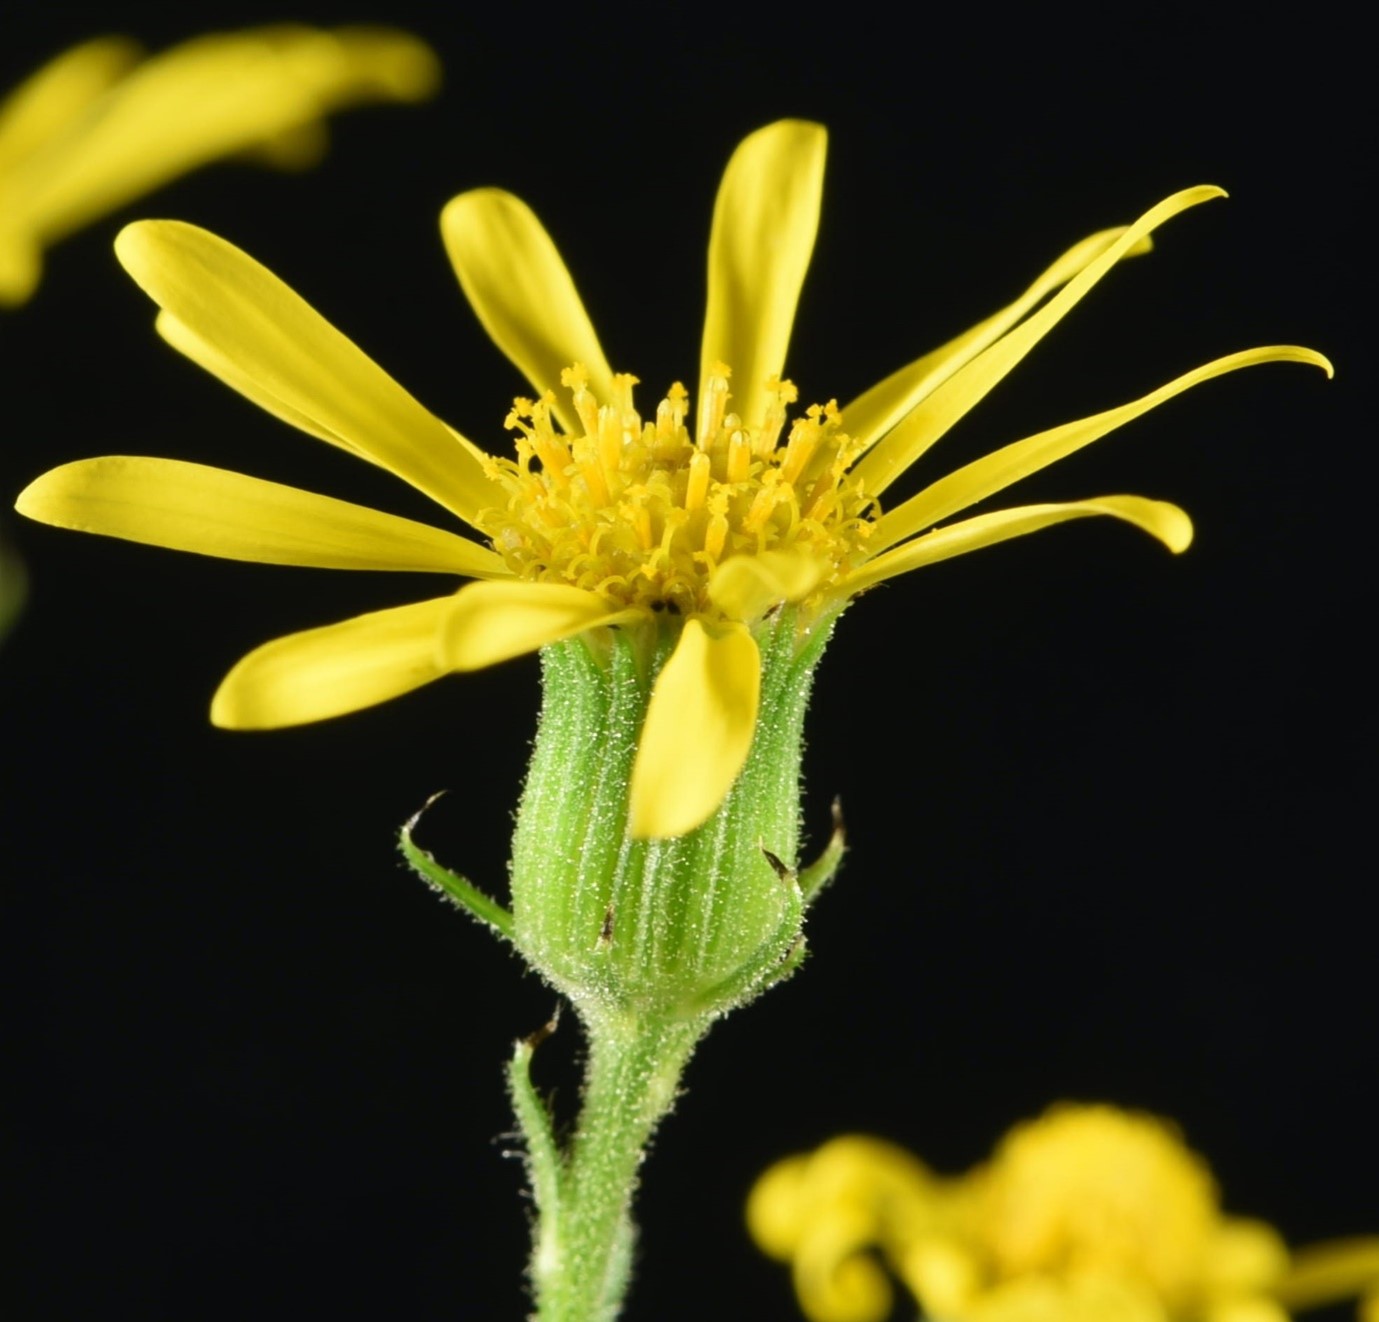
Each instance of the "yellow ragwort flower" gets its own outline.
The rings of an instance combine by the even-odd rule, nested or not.
[[[376,100],[419,100],[438,86],[438,64],[430,49],[414,37],[390,29],[359,27],[325,31],[292,24],[238,32],[204,35],[146,59],[138,44],[125,37],[101,37],[75,46],[43,66],[0,103],[0,306],[15,306],[28,300],[40,280],[43,252],[59,239],[179,176],[213,160],[241,153],[284,169],[312,165],[326,147],[325,115],[349,105]]]
[[[759,705],[760,659],[753,627],[788,602],[801,634],[825,625],[855,595],[901,573],[1074,518],[1106,514],[1139,526],[1179,552],[1191,541],[1190,520],[1177,506],[1128,494],[1010,508],[943,522],[1203,381],[1258,362],[1291,361],[1331,368],[1319,353],[1289,345],[1249,349],[1206,364],[1129,403],[1019,440],[962,467],[891,506],[888,490],[1123,257],[1146,249],[1151,230],[1222,191],[1200,186],[1172,195],[1127,227],[1093,234],[1059,257],[1018,299],[962,335],[895,372],[840,410],[833,401],[789,418],[796,391],[782,376],[795,310],[818,225],[826,134],[818,124],[782,120],[749,136],[731,157],[713,212],[697,407],[679,383],[644,417],[633,407],[634,378],[612,372],[556,245],[524,202],[495,188],[462,193],[443,210],[442,235],[466,296],[492,339],[534,386],[535,399],[519,400],[507,422],[518,433],[515,459],[494,459],[430,413],[275,276],[223,239],[180,222],[137,222],[118,236],[119,260],[162,309],[157,327],[173,346],[281,419],[398,475],[480,533],[482,541],[235,473],[160,458],[112,457],[75,462],[42,476],[20,496],[19,510],[47,523],[218,556],[292,565],[453,573],[481,580],[445,595],[282,638],[253,651],[232,670],[213,699],[212,720],[226,727],[263,728],[316,720],[375,704],[454,671],[467,671],[615,625],[678,640],[653,689],[631,785],[630,830],[635,837],[678,836],[702,824],[724,798],[748,755]]]
[[[762,1250],[791,1263],[797,1295],[809,1322],[883,1322],[892,1315],[893,1278],[907,1286],[925,1317],[940,1322],[1287,1322],[1290,1313],[1359,1294],[1362,1322],[1379,1317],[1379,1237],[1335,1241],[1290,1253],[1275,1230],[1261,1222],[1224,1216],[1210,1169],[1184,1142],[1175,1127],[1154,1117],[1103,1105],[1062,1104],[1008,1132],[989,1162],[956,1179],[940,1179],[902,1149],[860,1136],[835,1139],[811,1154],[788,1158],[765,1172],[749,1196],[748,1226]]]

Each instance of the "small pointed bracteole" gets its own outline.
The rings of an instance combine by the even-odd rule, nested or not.
[[[417,812],[410,817],[399,831],[399,848],[409,866],[433,889],[508,940],[514,940],[514,920],[510,912],[463,877],[439,865],[432,855],[415,844],[412,834],[424,813],[447,792],[443,790],[431,795]]]
[[[807,906],[836,876],[846,850],[846,830],[840,799],[836,797],[831,804],[832,831],[829,841],[817,859],[806,867],[799,875],[799,883]]]
[[[596,948],[605,948],[611,946],[613,940],[615,919],[615,904],[610,901],[606,909],[602,922]]]
[[[437,802],[449,793],[449,789],[441,789],[431,794],[417,811],[407,820],[402,829],[403,832],[409,835],[414,832],[423,815]]]
[[[540,1026],[530,1034],[521,1039],[521,1043],[528,1052],[533,1052],[545,1041],[554,1034],[559,1025],[561,1010],[560,1004],[557,1003],[550,1019]]]
[[[758,845],[766,860],[782,883],[790,885],[796,881],[796,871],[790,867],[778,856],[763,845]]]

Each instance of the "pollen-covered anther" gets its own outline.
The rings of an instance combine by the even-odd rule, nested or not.
[[[856,455],[835,404],[813,406],[791,424],[786,410],[797,394],[791,383],[771,378],[760,418],[743,418],[732,409],[729,368],[718,363],[708,378],[696,438],[687,430],[688,394],[677,382],[658,403],[653,420],[644,422],[633,403],[634,376],[615,375],[606,401],[594,396],[585,369],[576,364],[561,375],[579,426],[572,436],[556,430],[556,399],[518,400],[507,421],[518,434],[516,460],[497,461],[497,476],[509,495],[504,507],[481,515],[480,523],[514,572],[528,579],[587,587],[624,606],[711,616],[718,613],[707,591],[716,566],[731,556],[795,550],[828,568],[820,586],[836,580],[854,562],[875,513],[846,469]]]

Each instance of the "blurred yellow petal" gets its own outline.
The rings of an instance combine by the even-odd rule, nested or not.
[[[892,1316],[893,1290],[885,1270],[872,1255],[880,1229],[871,1210],[845,1203],[817,1212],[793,1256],[793,1280],[801,1309],[810,1322],[884,1322]]]
[[[931,391],[1004,334],[1049,294],[1073,278],[1124,234],[1124,226],[1094,233],[1065,252],[1016,300],[972,328],[885,378],[842,409],[848,433],[864,446],[870,446]],[[1124,255],[1131,256],[1151,250],[1153,241],[1146,235]]]
[[[436,633],[454,598],[446,597],[364,615],[340,623],[289,635],[269,643],[246,655],[228,674],[212,700],[211,720],[220,727],[234,729],[269,729],[307,723],[360,710],[417,688],[445,674],[437,659]]]
[[[20,495],[15,508],[30,518],[60,527],[229,559],[322,568],[442,572],[468,576],[506,576],[509,572],[498,555],[463,537],[420,523],[306,491],[212,467],[161,458],[110,456],[66,464],[39,477]]]
[[[745,1214],[749,1233],[760,1248],[772,1257],[788,1261],[802,1237],[811,1208],[805,1196],[808,1185],[809,1157],[797,1155],[777,1162],[757,1179],[749,1193]]]
[[[0,102],[0,178],[18,163],[78,121],[101,94],[120,79],[144,55],[141,45],[120,35],[90,39],[59,54],[26,79]]]
[[[782,372],[796,308],[817,233],[827,135],[822,125],[785,119],[750,134],[735,150],[721,182],[714,209],[708,258],[708,291],[700,369],[702,436],[707,381],[720,361],[732,368],[732,409],[751,425],[757,422],[765,404],[767,379]]]
[[[728,618],[744,622],[758,618],[773,606],[786,602],[799,601],[810,593],[823,577],[827,567],[812,557],[794,552],[768,551],[752,555],[735,556],[721,563],[711,576],[707,590],[711,600]]]
[[[870,561],[846,579],[842,590],[852,595],[891,577],[1074,519],[1105,514],[1128,522],[1151,534],[1177,554],[1186,549],[1192,538],[1192,524],[1185,512],[1173,504],[1135,496],[1109,496],[1076,502],[1023,506],[985,514],[930,532]]]
[[[1287,1247],[1281,1235],[1265,1222],[1242,1218],[1228,1218],[1221,1223],[1213,1236],[1203,1266],[1209,1292],[1221,1295],[1255,1294],[1272,1290],[1287,1273],[1290,1259]]]
[[[202,229],[176,221],[144,221],[126,227],[118,237],[115,251],[128,271],[154,301],[260,391],[332,433],[468,521],[495,498],[477,450],[429,412],[349,340],[272,273],[230,243]]]
[[[858,462],[853,471],[873,495],[879,495],[1014,368],[1042,337],[1067,314],[1118,261],[1136,247],[1152,230],[1190,207],[1224,195],[1224,191],[1213,186],[1197,186],[1172,195],[1139,218],[1121,236],[1072,279],[1050,301],[930,393]]]
[[[1267,346],[1226,356],[1186,373],[1138,400],[1007,445],[950,473],[881,517],[870,545],[878,552],[923,530],[1067,456],[1200,383],[1252,365],[1286,361],[1318,366],[1331,376],[1332,366],[1322,354],[1295,346]]]
[[[1291,1309],[1310,1308],[1369,1291],[1379,1298],[1379,1236],[1358,1236],[1314,1244],[1295,1251],[1289,1271],[1274,1291],[1280,1300]]]
[[[124,77],[115,78],[130,49],[115,40],[83,46],[61,59],[35,87],[23,89],[4,136],[24,149],[20,157],[0,166],[0,298],[7,298],[4,275],[32,262],[36,280],[38,255],[50,243],[197,167],[231,155],[254,153],[279,165],[309,165],[325,145],[324,115],[349,104],[382,99],[417,99],[435,90],[439,65],[427,46],[408,34],[384,28],[346,28],[331,32],[292,24],[197,37],[141,63]],[[7,301],[19,302],[29,292],[12,287]],[[0,140],[0,151],[13,158],[14,152]]]
[[[753,740],[760,693],[761,663],[757,644],[745,627],[731,626],[711,632],[697,619],[688,619],[676,647],[655,682],[631,778],[628,832],[635,838],[679,836],[699,826],[720,806],[745,762]]]
[[[573,281],[550,236],[530,208],[518,198],[499,189],[485,188],[458,195],[445,207],[440,221],[445,246],[468,302],[493,341],[540,394],[558,388],[563,370],[578,362],[587,370],[590,387],[601,397],[611,393],[613,376]],[[556,415],[566,433],[577,430],[579,421],[563,396],[555,404]]]
[[[475,583],[465,586],[453,599],[438,640],[439,654],[447,670],[472,671],[520,656],[588,630],[628,620],[639,613],[611,607],[606,599],[580,588],[558,584],[512,581]]]

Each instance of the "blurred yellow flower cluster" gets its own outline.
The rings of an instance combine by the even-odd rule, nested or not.
[[[44,251],[59,239],[189,171],[217,159],[241,154],[284,169],[313,165],[326,147],[325,115],[349,105],[380,100],[417,101],[433,93],[439,82],[439,64],[428,46],[408,34],[386,28],[356,27],[328,31],[297,25],[278,25],[238,32],[202,35],[149,58],[127,37],[109,36],[85,41],[49,61],[0,103],[0,307],[26,303],[40,281]]]
[[[747,1212],[750,1231],[764,1251],[791,1264],[799,1302],[810,1322],[883,1322],[893,1314],[893,1278],[903,1285],[933,1322],[1286,1322],[1290,1312],[1361,1294],[1361,1322],[1379,1322],[1379,1236],[1332,1242],[1290,1253],[1277,1231],[1262,1222],[1225,1216],[1211,1171],[1172,1125],[1151,1116],[1102,1105],[1064,1104],[1010,1130],[989,1160],[959,1178],[940,1178],[903,1149],[866,1137],[843,1137],[769,1168],[751,1192]]]

